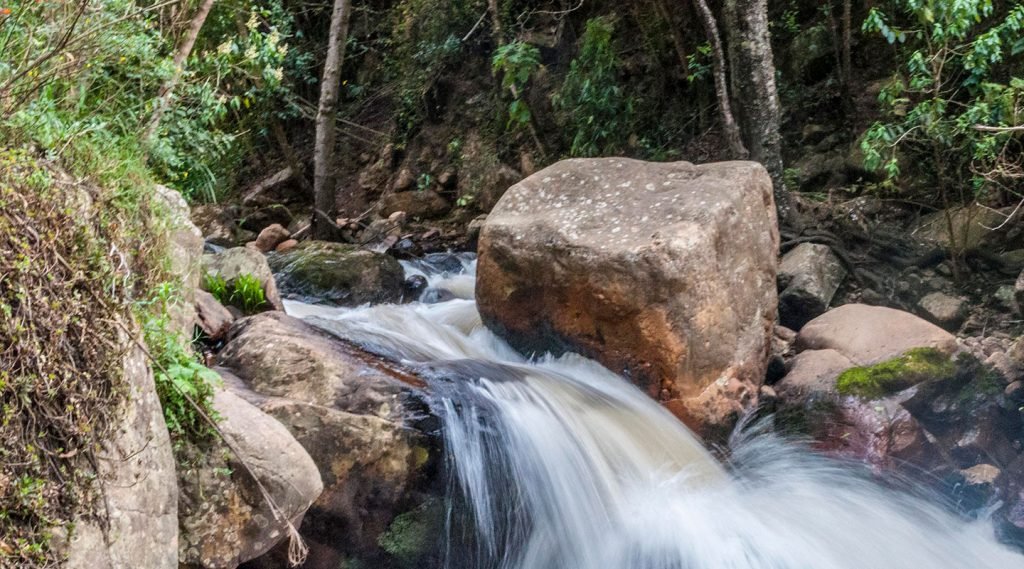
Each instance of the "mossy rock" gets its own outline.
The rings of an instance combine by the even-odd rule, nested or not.
[[[956,374],[956,366],[952,359],[944,353],[934,348],[916,348],[906,352],[900,356],[875,365],[851,368],[842,373],[837,379],[837,391],[843,395],[853,395],[868,398],[879,398],[907,388],[926,380],[949,379]]]
[[[429,499],[412,510],[397,515],[387,529],[378,539],[378,543],[382,549],[393,558],[398,567],[409,568],[426,566],[422,563],[430,558],[438,551],[439,537],[444,533],[444,508],[438,499]]]
[[[284,296],[312,303],[325,303],[346,306],[355,306],[367,303],[384,303],[401,301],[405,273],[398,261],[389,256],[345,244],[317,241],[307,241],[284,253],[275,253],[268,255],[268,260]]]

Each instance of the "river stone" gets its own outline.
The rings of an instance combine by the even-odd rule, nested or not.
[[[215,254],[205,254],[202,259],[204,271],[210,275],[218,275],[225,279],[230,286],[242,275],[251,275],[262,283],[265,298],[268,304],[275,310],[284,310],[274,277],[265,256],[260,252],[248,247],[234,247]]]
[[[451,210],[451,203],[435,191],[427,189],[423,190],[404,191],[387,195],[382,198],[379,205],[379,212],[384,217],[388,217],[397,212],[405,212],[409,218],[428,219],[439,217]]]
[[[799,351],[833,349],[860,366],[871,365],[900,356],[910,349],[924,347],[934,348],[951,355],[956,347],[955,338],[948,332],[910,313],[890,308],[857,304],[848,304],[833,309],[811,321],[802,328],[796,340],[796,347]]]
[[[954,329],[962,323],[966,315],[967,307],[964,299],[951,296],[941,292],[932,292],[921,298],[918,305],[928,319],[947,329]]]
[[[355,306],[367,303],[391,303],[401,301],[405,273],[398,261],[387,255],[362,249],[352,245],[320,241],[306,241],[283,253],[274,253],[269,256],[271,266],[279,281],[282,291],[286,296],[314,303],[327,303],[345,306]]]
[[[214,341],[220,340],[226,333],[235,319],[234,315],[226,308],[211,294],[199,289],[196,293],[196,305],[197,325],[208,339]]]
[[[476,296],[484,323],[526,353],[573,350],[595,358],[612,370],[626,375],[699,432],[722,434],[745,408],[752,405],[765,373],[777,305],[776,276],[778,238],[770,179],[763,167],[750,161],[694,165],[688,162],[652,163],[620,158],[563,160],[510,187],[487,218],[480,236]]]
[[[143,567],[155,569],[178,569],[178,488],[176,483],[175,462],[169,435],[156,391],[153,375],[144,352],[133,345],[127,352],[124,365],[124,380],[128,388],[125,410],[110,439],[104,442],[97,454],[97,481],[100,497],[90,516],[77,520],[67,547],[68,558],[65,567],[72,569],[119,569],[127,567]],[[125,337],[126,346],[131,345]]]
[[[279,244],[290,239],[291,234],[285,227],[280,224],[275,223],[268,226],[260,231],[255,241],[253,242],[256,249],[263,253],[275,250]]]
[[[395,515],[415,504],[414,489],[433,480],[427,469],[433,443],[415,425],[425,416],[414,395],[422,382],[298,319],[272,311],[238,321],[229,334],[230,340],[221,353],[221,364],[238,377],[247,390],[238,392],[284,424],[315,461],[324,482],[324,492],[308,511],[301,530],[311,547],[309,567],[337,567],[348,554],[356,554],[365,560],[381,555],[377,541]],[[276,558],[261,566],[284,566]]]
[[[856,366],[854,362],[836,350],[830,349],[824,350],[808,350],[796,355],[791,362],[791,368],[784,378],[776,386],[777,392],[785,399],[802,399],[814,394],[835,394],[836,379],[842,372]]]
[[[779,309],[780,324],[796,330],[812,319],[824,313],[845,276],[847,271],[838,258],[827,245],[803,243],[787,253],[782,259],[778,269]]]
[[[323,490],[320,473],[310,456],[281,423],[229,390],[221,388],[215,392],[212,404],[219,416],[218,427],[231,447],[216,439],[197,452],[202,454],[189,459],[179,473],[181,542],[180,561],[184,566],[207,569],[232,569],[239,564],[264,554],[281,541],[288,539],[288,523],[299,524],[302,516]],[[252,476],[256,477],[279,509],[280,516],[276,516]]]

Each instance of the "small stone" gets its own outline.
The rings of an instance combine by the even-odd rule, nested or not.
[[[961,473],[964,477],[968,485],[989,485],[994,483],[1001,473],[1000,469],[990,464],[979,464],[961,471]]]
[[[289,239],[277,245],[275,249],[276,252],[283,253],[291,250],[298,246],[299,241],[295,239]]]
[[[774,329],[775,336],[784,342],[788,343],[792,343],[796,338],[798,333],[793,330],[784,326],[776,325]]]
[[[275,223],[263,229],[259,234],[254,243],[256,248],[261,252],[265,253],[275,249],[277,245],[289,239],[291,234],[284,226]]]
[[[454,188],[457,182],[457,177],[454,171],[450,170],[446,170],[440,174],[438,178],[438,182],[441,187],[448,189]]]
[[[918,303],[925,316],[937,324],[948,329],[956,328],[962,323],[966,313],[966,304],[963,299],[954,297],[941,292],[932,292],[922,298]]]
[[[1020,402],[1024,401],[1024,381],[1020,380],[1016,380],[1007,386],[1004,391],[1004,395],[1009,399],[1015,402]]]
[[[429,240],[434,239],[440,237],[441,233],[437,228],[432,228],[422,234],[420,238],[423,240]]]
[[[403,169],[399,172],[398,176],[393,184],[393,190],[396,192],[400,192],[408,190],[412,188],[415,182],[415,179],[412,173],[409,169]]]
[[[407,221],[407,215],[405,211],[395,211],[388,216],[388,221],[399,226],[404,226]]]

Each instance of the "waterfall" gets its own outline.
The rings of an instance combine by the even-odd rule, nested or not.
[[[443,268],[429,262],[406,264],[407,273],[423,275],[431,285],[423,298],[449,298],[443,302],[340,309],[286,302],[289,312],[378,353],[416,368],[429,381],[433,408],[442,417],[448,458],[455,479],[452,501],[465,506],[452,509],[449,536],[455,543],[446,566],[452,569],[998,569],[1024,566],[1024,558],[996,542],[988,523],[963,521],[927,499],[882,485],[855,466],[824,458],[760,429],[736,438],[729,450],[727,464],[721,464],[678,420],[634,386],[591,360],[576,356],[524,358],[483,326],[472,298],[472,258],[463,257]],[[468,528],[472,538],[456,540],[459,530]]]

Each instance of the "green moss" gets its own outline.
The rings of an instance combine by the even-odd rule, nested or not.
[[[431,499],[414,509],[396,516],[388,528],[378,539],[378,546],[394,558],[399,567],[419,567],[423,565],[419,563],[430,555],[437,541],[443,521],[443,509],[439,501]]]
[[[906,352],[900,356],[872,366],[855,367],[843,372],[837,380],[837,389],[840,394],[874,398],[881,397],[930,379],[948,379],[954,375],[956,366],[949,356],[934,348],[916,348]]]

